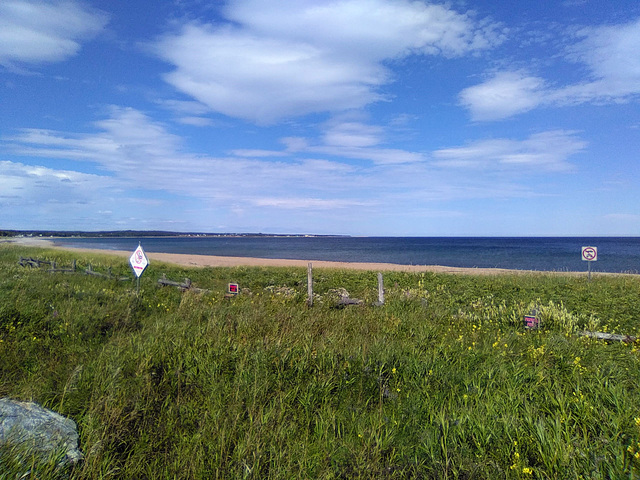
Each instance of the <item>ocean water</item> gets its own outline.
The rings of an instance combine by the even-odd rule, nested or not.
[[[416,265],[441,265],[455,267],[501,268],[548,271],[587,271],[588,265],[581,257],[581,246],[595,246],[598,250],[598,260],[591,263],[592,271],[611,272],[640,273],[640,237],[592,237],[588,238],[568,237],[322,237],[261,237],[210,237],[78,238],[55,239],[55,244],[68,247],[134,251],[140,241],[146,252],[153,252],[289,259],[359,262],[377,262]]]

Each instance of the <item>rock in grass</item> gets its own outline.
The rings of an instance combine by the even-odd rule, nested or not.
[[[83,455],[78,448],[78,435],[75,422],[41,406],[33,402],[20,402],[5,398],[0,398],[0,446],[16,447],[21,451],[34,456],[44,462],[53,458],[60,458],[58,466],[62,467],[71,466],[83,459]]]

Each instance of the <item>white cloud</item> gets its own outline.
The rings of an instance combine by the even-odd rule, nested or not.
[[[628,97],[640,94],[640,26],[640,18],[632,22],[625,24],[581,29],[577,35],[584,40],[569,49],[568,59],[585,64],[591,70],[591,78],[584,82],[559,89],[551,94],[551,100],[560,103],[604,102],[619,101],[626,101]]]
[[[205,117],[189,116],[181,117],[177,119],[179,123],[192,126],[201,127],[212,126],[214,122],[210,119]]]
[[[187,101],[167,99],[159,99],[155,102],[163,107],[164,107],[181,115],[198,116],[202,116],[209,112],[209,108],[201,103],[194,101]]]
[[[473,120],[494,120],[503,119],[542,106],[558,106],[591,103],[603,104],[613,102],[624,102],[640,95],[640,18],[625,24],[585,28],[578,31],[577,36],[582,39],[567,49],[564,56],[567,60],[585,65],[589,73],[584,81],[564,86],[554,87],[541,78],[522,71],[505,71],[496,73],[483,83],[465,89],[459,94],[460,103],[470,110]]]
[[[426,158],[423,154],[400,149],[378,148],[345,147],[337,146],[328,146],[320,146],[308,148],[310,152],[315,152],[340,157],[365,160],[372,162],[379,165],[388,165],[423,162]]]
[[[640,49],[640,18],[627,24],[581,29],[577,36],[585,38],[569,52],[574,56],[576,61],[582,61],[591,68],[595,77],[606,79],[614,84],[621,82],[619,86],[623,88],[622,94],[628,87],[624,86],[627,82],[632,86],[634,91],[639,87],[640,75],[640,59],[638,53]]]
[[[505,118],[518,113],[522,113],[537,107],[543,100],[545,95],[544,86],[544,81],[540,78],[528,76],[523,72],[499,72],[486,82],[464,89],[460,94],[460,103],[469,109],[473,120],[495,120]]]
[[[240,0],[230,3],[223,11],[229,23],[216,25],[196,23],[185,24],[177,33],[165,35],[154,47],[158,55],[176,68],[164,77],[171,85],[217,112],[262,123],[270,123],[284,118],[312,113],[356,109],[385,98],[378,88],[392,81],[392,75],[383,63],[414,54],[456,56],[478,51],[499,43],[503,39],[495,24],[477,21],[467,14],[461,14],[441,5],[431,5],[403,0],[342,0],[323,4],[290,0],[275,2],[260,0]]]
[[[239,0],[229,3],[226,12],[228,18],[263,38],[284,38],[298,44],[315,45],[337,56],[369,59],[376,62],[413,53],[426,54],[462,55],[477,49],[487,48],[500,41],[501,35],[493,24],[478,22],[468,15],[458,13],[446,6],[401,0],[341,0],[323,3],[319,2],[286,0],[275,3],[269,0]]]
[[[235,155],[246,157],[285,157],[303,153],[307,154],[324,155],[343,159],[363,160],[378,165],[396,165],[422,162],[426,160],[426,154],[399,149],[385,148],[379,145],[385,143],[386,129],[383,127],[350,120],[343,121],[333,120],[321,126],[323,131],[317,140],[301,137],[285,137],[280,140],[285,147],[283,151],[273,150],[262,150],[240,149],[231,151]]]
[[[262,198],[252,199],[253,205],[260,207],[275,207],[279,209],[312,209],[329,210],[355,207],[358,206],[370,206],[375,204],[375,202],[369,202],[357,201],[346,199],[332,199],[310,198],[304,197],[300,198],[284,197],[266,197]]]
[[[288,156],[287,152],[276,151],[259,149],[236,149],[231,151],[231,154],[235,156],[246,157],[277,157]]]
[[[476,141],[466,146],[438,150],[432,153],[437,165],[444,167],[452,167],[469,169],[526,171],[528,173],[571,170],[572,166],[568,161],[569,157],[583,151],[587,143],[577,137],[574,131],[549,131],[532,135],[525,140],[497,139]]]
[[[383,132],[382,128],[377,126],[363,124],[358,122],[344,122],[331,126],[324,134],[323,139],[325,144],[336,147],[371,147],[380,143]]]
[[[386,131],[383,127],[350,120],[339,120],[335,119],[323,125],[323,131],[317,142],[310,139],[298,137],[288,137],[281,140],[285,144],[287,153],[309,153],[325,155],[346,159],[364,160],[379,165],[394,165],[423,162],[427,157],[422,153],[399,149],[385,148],[381,146],[385,141]]]
[[[81,48],[81,41],[90,38],[102,30],[107,22],[107,16],[102,12],[91,10],[82,4],[75,1],[59,1],[3,0],[0,4],[0,65],[11,67],[24,64],[35,64],[62,61],[76,54]]]

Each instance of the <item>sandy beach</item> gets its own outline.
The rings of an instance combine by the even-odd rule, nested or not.
[[[583,272],[551,272],[494,268],[466,268],[435,265],[409,265],[386,263],[348,262],[308,260],[274,259],[247,257],[215,256],[206,255],[145,252],[151,262],[155,261],[191,267],[226,267],[249,266],[272,267],[307,267],[310,261],[314,268],[339,269],[370,271],[434,272],[439,273],[477,275],[538,274],[561,273],[565,275],[583,275]],[[105,254],[129,258],[133,252],[126,251],[60,247],[55,245],[51,239],[39,237],[14,237],[1,240],[0,242],[36,247],[61,249],[62,250]]]

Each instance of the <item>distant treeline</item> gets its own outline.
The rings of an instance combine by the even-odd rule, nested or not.
[[[68,231],[46,230],[0,230],[0,236],[17,236],[70,237],[118,237],[157,236],[195,235],[205,235],[201,234],[180,233],[163,231],[137,231],[133,230],[111,231]]]
[[[241,237],[257,237],[261,236],[268,237],[297,237],[312,236],[316,237],[329,235],[278,234],[248,233],[215,233],[193,232],[182,232],[160,231],[151,230],[147,231],[129,230],[105,231],[66,231],[44,230],[0,230],[0,237],[28,236],[33,237],[138,237],[173,237],[177,236],[186,237],[192,236],[205,237],[224,237],[228,236]]]

